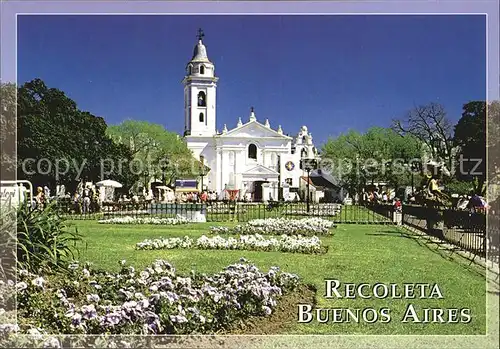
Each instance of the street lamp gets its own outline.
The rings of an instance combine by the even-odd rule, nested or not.
[[[310,184],[309,186],[310,178],[310,174],[311,170],[313,170],[317,168],[317,160],[314,158],[302,158],[300,164],[301,169],[307,171],[307,211],[309,214],[310,210]]]
[[[166,185],[166,174],[167,164],[163,164],[161,167],[162,173],[162,184],[165,185]]]
[[[146,191],[147,188],[147,183],[149,175],[149,174],[148,170],[145,170],[144,173],[144,187]]]
[[[414,196],[414,173],[420,169],[419,163],[415,162],[411,162],[410,164],[411,176],[411,180],[412,196]]]
[[[200,169],[201,185],[201,189],[202,193],[204,191],[203,186],[203,178],[205,174],[204,156],[202,155],[200,155],[200,161],[201,165]]]

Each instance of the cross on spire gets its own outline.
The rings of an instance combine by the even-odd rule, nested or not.
[[[199,38],[197,39],[201,41],[204,36],[205,36],[203,31],[200,27],[198,30],[197,38]]]

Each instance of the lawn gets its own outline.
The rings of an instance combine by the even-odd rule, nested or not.
[[[316,308],[378,309],[386,307],[390,308],[391,321],[387,323],[334,323],[322,324],[315,321],[305,324],[297,324],[297,312],[290,312],[289,317],[278,330],[282,334],[485,334],[485,280],[475,268],[463,262],[456,255],[450,256],[450,252],[442,252],[431,245],[427,245],[419,238],[392,225],[337,225],[334,236],[322,237],[323,243],[329,246],[329,252],[323,255],[311,255],[292,253],[240,251],[167,250],[145,251],[135,251],[135,244],[147,238],[191,236],[196,237],[207,232],[209,227],[215,223],[202,223],[177,226],[131,225],[101,225],[94,221],[73,221],[86,241],[79,246],[81,261],[92,261],[97,267],[118,270],[120,260],[126,259],[127,263],[138,268],[144,267],[156,259],[167,259],[179,270],[185,272],[195,269],[200,272],[216,272],[244,257],[266,270],[275,264],[285,271],[298,274],[305,283],[313,285],[316,289]],[[406,283],[437,283],[443,295],[444,299],[325,299],[325,279],[337,279],[344,283],[395,283],[399,285]],[[470,308],[471,318],[470,323],[401,323],[406,308],[411,302],[421,317],[421,308]],[[216,223],[222,225],[229,226],[233,223]]]

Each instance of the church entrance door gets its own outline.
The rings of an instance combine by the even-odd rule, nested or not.
[[[255,181],[254,184],[254,196],[253,201],[255,202],[259,202],[263,201],[263,190],[262,186],[264,183],[268,183],[268,181]]]

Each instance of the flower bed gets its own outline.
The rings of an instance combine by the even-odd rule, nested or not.
[[[189,223],[189,219],[179,215],[174,218],[166,218],[144,217],[145,218],[127,216],[123,217],[117,217],[103,220],[99,220],[98,223],[103,224],[143,224],[166,225],[177,225]]]
[[[300,253],[323,253],[327,252],[327,248],[323,246],[320,239],[316,236],[310,237],[282,235],[279,239],[275,238],[266,239],[262,235],[256,234],[254,235],[241,235],[238,239],[231,237],[226,239],[220,236],[208,237],[204,235],[195,240],[187,236],[183,238],[173,238],[147,239],[136,244],[136,249],[143,250],[173,249],[178,248],[187,248],[229,250],[243,250],[274,251]]]
[[[239,263],[228,266],[222,271],[214,275],[197,274],[193,271],[190,276],[182,276],[177,274],[173,266],[162,260],[158,260],[149,267],[140,272],[136,272],[133,267],[127,267],[123,260],[121,271],[117,273],[93,270],[89,265],[72,264],[64,278],[59,275],[41,277],[21,270],[15,288],[17,289],[18,319],[20,333],[83,334],[173,334],[214,333],[222,329],[226,329],[239,320],[245,320],[252,316],[265,316],[272,313],[280,296],[295,289],[299,283],[298,275],[280,272],[278,267],[271,267],[267,273],[261,271],[254,265],[242,259]]]
[[[254,234],[267,235],[302,235],[306,236],[325,235],[330,235],[333,233],[329,230],[335,225],[331,221],[319,218],[290,219],[284,218],[269,218],[267,219],[258,219],[252,220],[243,225],[238,225],[232,228],[215,226],[210,228],[210,233],[215,234],[243,234],[250,235]]]

